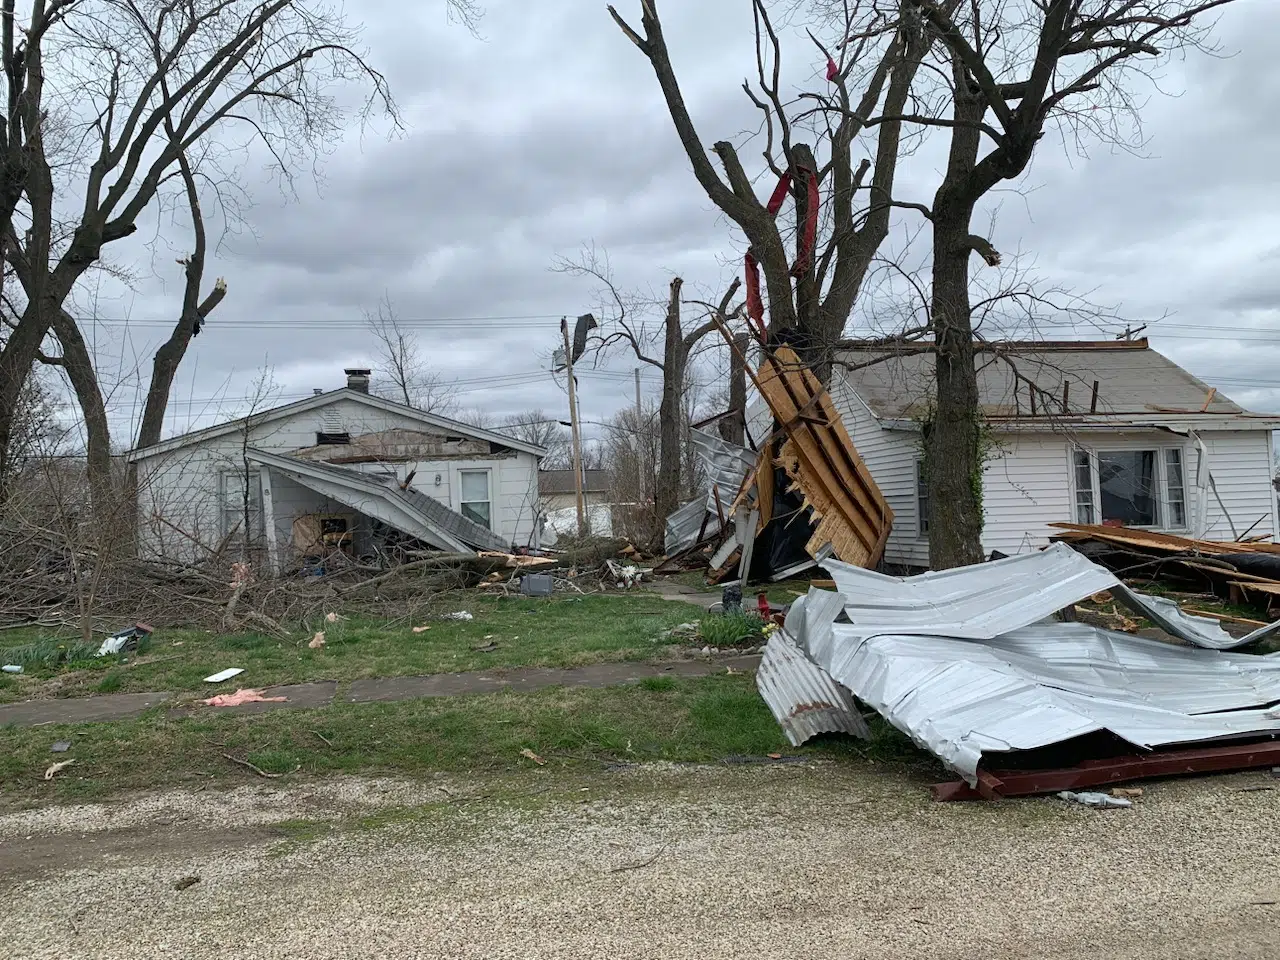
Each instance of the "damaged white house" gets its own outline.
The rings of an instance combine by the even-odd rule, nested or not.
[[[539,546],[538,465],[545,449],[507,436],[428,413],[369,394],[369,370],[348,368],[346,386],[132,451],[128,458],[138,469],[137,509],[139,553],[149,557],[191,561],[249,542],[255,556],[277,571],[320,561],[336,553],[368,560],[401,546],[464,551]]]
[[[1151,348],[1145,339],[1096,342],[992,342],[978,345],[976,360],[981,411],[990,436],[983,476],[984,550],[1016,555],[1046,546],[1054,522],[1109,523],[1219,540],[1280,535],[1272,478],[1274,453],[1272,431],[1280,427],[1280,417],[1251,413]],[[892,566],[929,567],[927,490],[922,471],[921,429],[932,403],[935,356],[929,345],[888,347],[853,343],[841,346],[830,390],[856,448],[896,516],[883,558]],[[753,422],[753,432],[769,427]]]

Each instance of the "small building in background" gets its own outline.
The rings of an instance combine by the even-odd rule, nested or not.
[[[576,509],[576,494],[573,469],[554,469],[538,471],[538,488],[543,507],[548,512],[566,509]],[[583,483],[584,501],[588,506],[609,503],[609,471],[602,469],[585,469]]]
[[[370,395],[368,369],[347,369],[347,386],[162,441],[128,454],[138,470],[137,518],[140,555],[188,563],[214,555],[237,556],[245,550],[274,570],[345,561],[376,562],[417,549],[508,550],[539,546],[538,464],[547,451],[539,446]]]

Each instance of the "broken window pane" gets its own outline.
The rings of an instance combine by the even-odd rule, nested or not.
[[[1098,477],[1102,518],[1104,522],[1113,521],[1132,526],[1154,526],[1158,524],[1158,492],[1156,470],[1156,450],[1104,452],[1098,452]]]

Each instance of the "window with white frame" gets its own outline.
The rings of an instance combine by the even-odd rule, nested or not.
[[[459,472],[460,496],[460,512],[469,519],[487,528],[492,529],[491,518],[490,474],[488,470],[463,470]]]
[[[247,473],[243,470],[227,469],[219,472],[220,531],[222,536],[226,537],[234,533],[238,538],[243,537],[246,520],[250,539],[254,539],[262,535],[262,495],[259,470],[255,467]],[[246,499],[246,482],[247,486],[247,504]]]
[[[1138,527],[1186,528],[1187,518],[1183,450],[1171,448],[1087,451],[1079,448],[1073,452],[1073,467],[1075,518],[1078,523],[1109,523]]]
[[[917,460],[915,464],[916,482],[917,516],[917,536],[921,539],[927,538],[929,527],[929,505],[927,480],[925,474],[923,460]]]

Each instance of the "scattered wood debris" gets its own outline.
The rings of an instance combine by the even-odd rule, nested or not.
[[[1051,539],[1068,543],[1075,549],[1126,579],[1136,582],[1156,582],[1176,588],[1192,588],[1234,603],[1251,605],[1266,612],[1280,605],[1280,544],[1252,540],[1230,541],[1208,541],[1131,528],[1054,522],[1051,526],[1061,531]],[[1187,610],[1193,613],[1252,626],[1264,625],[1263,621],[1200,610]]]

